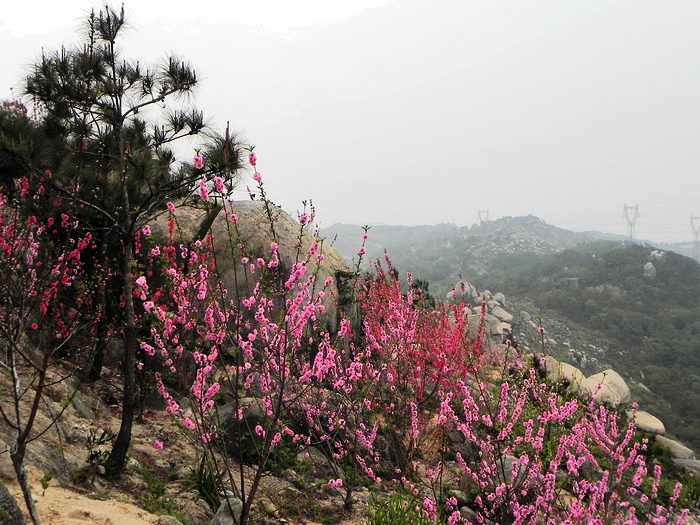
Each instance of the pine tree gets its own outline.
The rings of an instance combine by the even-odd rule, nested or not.
[[[113,257],[117,280],[108,294],[119,298],[123,307],[113,312],[120,317],[125,345],[123,407],[121,427],[106,465],[110,475],[122,471],[130,444],[135,408],[135,362],[137,339],[131,270],[134,260],[135,234],[165,209],[168,202],[192,203],[194,189],[202,178],[222,177],[230,190],[234,186],[241,163],[242,148],[228,133],[224,136],[209,133],[202,113],[189,105],[191,96],[198,84],[196,73],[187,63],[176,57],[169,57],[160,66],[148,67],[121,57],[117,42],[125,26],[124,12],[106,7],[98,12],[91,12],[87,19],[86,40],[81,48],[59,50],[42,56],[26,80],[25,92],[43,109],[34,127],[32,141],[43,141],[42,148],[35,150],[18,127],[9,122],[0,149],[0,173],[6,181],[20,166],[41,181],[54,198],[76,199],[80,207],[80,228],[93,230],[101,243],[103,257]],[[178,163],[169,146],[177,140],[196,135],[207,137],[200,153],[209,169],[197,168],[188,162]],[[101,365],[98,358],[92,369],[93,380],[98,375]],[[102,339],[106,338],[107,324],[101,324]],[[100,261],[94,265],[93,271],[104,270]],[[24,141],[6,140],[13,134]],[[95,355],[102,356],[99,347]]]

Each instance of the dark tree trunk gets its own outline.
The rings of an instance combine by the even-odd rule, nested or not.
[[[123,381],[124,379],[121,424],[119,432],[105,465],[108,474],[112,476],[117,475],[123,470],[129,448],[135,411],[135,362],[137,342],[136,337],[135,313],[133,297],[133,286],[131,280],[131,264],[133,257],[133,241],[130,235],[125,237],[122,265],[122,277],[124,300],[124,313],[126,318],[124,324],[125,355],[123,365]]]

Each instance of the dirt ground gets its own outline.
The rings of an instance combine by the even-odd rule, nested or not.
[[[196,463],[196,451],[185,441],[177,428],[163,411],[148,410],[143,421],[134,425],[130,453],[130,468],[115,483],[97,475],[89,479],[77,479],[76,474],[88,466],[85,438],[107,429],[118,432],[120,418],[119,407],[103,403],[103,385],[93,389],[82,384],[79,393],[61,417],[60,423],[29,445],[25,465],[42,523],[50,525],[173,525],[173,521],[166,516],[158,516],[145,509],[144,497],[152,496],[144,471],[154,478],[169,481],[163,498],[176,503],[175,507],[195,525],[208,525],[214,514],[202,500],[197,500],[193,491],[188,491],[173,478],[182,479]],[[340,498],[322,491],[306,494],[283,480],[271,477],[266,479],[258,494],[266,501],[271,515],[259,512],[264,518],[256,523],[283,523],[289,525],[319,525],[313,516],[332,514],[339,525],[357,525],[364,522],[364,504],[357,504],[352,514],[343,511]],[[26,513],[24,501],[7,452],[12,436],[5,424],[0,426],[0,478],[15,497],[20,508]],[[69,381],[52,386],[46,396],[46,410],[40,413],[35,428],[44,428],[50,421],[49,414],[60,412],[61,403],[72,387]],[[45,472],[54,472],[54,477],[44,492],[41,482]],[[8,395],[7,385],[0,381],[0,395]],[[164,444],[163,450],[156,450],[153,444],[156,439]]]

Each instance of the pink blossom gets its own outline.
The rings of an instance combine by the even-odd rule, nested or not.
[[[328,483],[329,487],[334,488],[338,488],[343,486],[343,479],[339,478],[334,480],[333,479],[329,480]]]
[[[150,236],[151,234],[151,230],[149,225],[145,225],[142,229],[142,234],[145,236]]]
[[[260,173],[256,171],[253,176],[253,179],[258,182],[261,182],[261,175]]]
[[[203,178],[200,182],[199,186],[200,196],[204,201],[208,201],[209,199],[208,193],[208,189],[206,188],[205,181]]]
[[[224,183],[222,178],[218,176],[214,177],[214,182],[216,189],[217,193],[223,194],[224,190]]]
[[[250,152],[249,157],[249,162],[251,166],[255,167],[257,163],[257,158],[254,152]]]
[[[176,209],[175,205],[171,202],[169,202],[168,201],[167,206],[169,213],[174,214],[175,214]]]
[[[155,448],[158,450],[163,450],[164,445],[163,444],[161,441],[157,440],[155,440],[153,444],[154,448]]]
[[[204,165],[203,157],[201,155],[197,154],[198,155],[195,155],[193,159],[195,168],[198,169],[203,169]]]
[[[358,251],[358,255],[362,255],[366,253],[366,251],[365,247],[361,247]]]

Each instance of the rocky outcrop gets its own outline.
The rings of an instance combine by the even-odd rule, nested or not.
[[[668,447],[672,456],[676,459],[695,459],[695,455],[693,451],[687,447],[681,444],[676,441],[660,435],[657,435],[655,439],[661,445]]]
[[[549,356],[545,356],[540,359],[540,366],[544,366],[549,380],[559,384],[563,382],[567,384],[567,389],[573,392],[577,393],[581,392],[582,385],[586,378],[584,374],[577,368],[567,363],[561,362]]]
[[[629,416],[634,418],[635,426],[638,430],[659,436],[665,436],[665,426],[661,420],[645,411],[639,411],[634,414],[628,413]]]
[[[605,402],[610,404],[615,407],[621,404],[630,402],[631,398],[629,388],[624,379],[615,370],[609,369],[589,377],[582,383],[582,391],[596,396],[598,401],[602,403]]]
[[[235,228],[227,218],[218,213],[214,217],[206,210],[191,208],[178,208],[175,215],[178,227],[175,234],[176,243],[189,243],[211,232],[217,254],[217,266],[230,293],[237,292],[241,298],[250,296],[261,272],[251,273],[249,265],[240,262],[244,256],[253,261],[259,256],[269,261],[272,241],[277,242],[280,266],[287,273],[296,262],[305,258],[315,240],[298,222],[280,208],[270,205],[273,223],[272,229],[264,203],[260,201],[238,201],[227,205],[225,209],[228,218],[233,214],[239,219]],[[348,271],[348,266],[338,252],[329,245],[321,244],[318,252],[310,261],[306,276],[312,272],[316,272],[316,282],[320,288],[329,276],[334,277],[337,271]],[[337,298],[337,287],[335,282],[323,303],[327,310],[320,321],[324,328],[334,331],[336,322],[335,295]],[[154,243],[165,244],[168,238],[168,217],[162,217],[150,224]],[[322,261],[317,257],[322,254]]]
[[[700,477],[700,460],[692,459],[673,459],[674,463],[680,468],[684,470],[689,476],[696,478]]]

